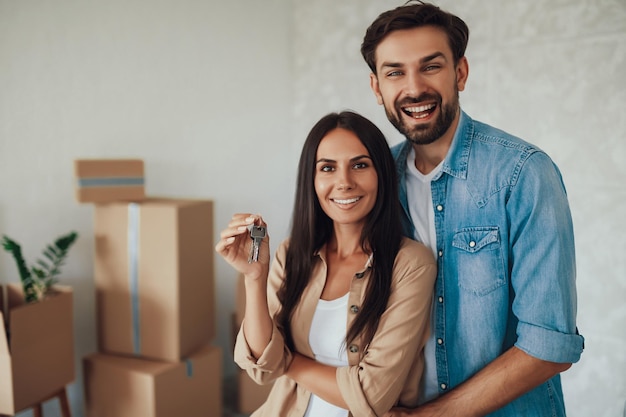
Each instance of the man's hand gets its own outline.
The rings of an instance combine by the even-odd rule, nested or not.
[[[410,417],[416,415],[411,413],[413,412],[417,412],[417,409],[412,410],[403,408],[393,408],[383,415],[383,417]]]
[[[466,417],[470,415],[461,410],[447,410],[445,402],[433,401],[414,409],[409,409],[400,407],[396,408],[393,408],[382,417],[444,417],[459,417],[463,416]]]

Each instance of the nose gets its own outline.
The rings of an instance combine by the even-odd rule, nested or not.
[[[405,95],[412,97],[418,97],[425,89],[424,83],[422,78],[419,73],[409,72],[405,78],[406,82],[405,89]]]
[[[337,190],[342,191],[347,191],[352,189],[353,187],[354,186],[348,183],[341,183],[337,185]]]
[[[340,170],[339,174],[337,178],[337,184],[336,188],[340,191],[345,191],[350,190],[354,188],[354,182],[351,175],[350,171],[347,169],[343,170]]]

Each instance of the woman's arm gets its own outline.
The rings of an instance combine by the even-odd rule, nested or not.
[[[251,353],[254,358],[260,358],[267,347],[270,341],[273,330],[273,323],[269,313],[267,298],[267,277],[264,279],[252,279],[245,275],[245,292],[246,300],[244,320],[242,324],[243,332]]]
[[[348,409],[349,407],[343,398],[338,385],[336,375],[337,368],[329,365],[325,365],[298,353],[294,353],[292,361],[285,375],[291,378],[306,390],[311,392],[328,402],[341,408]]]
[[[274,294],[283,278],[286,243],[281,244],[269,272],[269,236],[265,237],[261,243],[257,262],[248,262],[252,241],[248,232],[248,227],[253,224],[266,227],[261,216],[244,213],[233,215],[228,227],[221,232],[221,238],[214,248],[230,265],[244,276],[246,302],[244,319],[236,341],[234,353],[235,361],[256,382],[261,384],[272,381],[282,375],[291,359],[291,354],[285,345],[281,334],[273,323],[272,316],[279,307],[275,299],[273,309],[268,306],[268,294]]]
[[[249,255],[252,242],[248,231],[250,226],[266,226],[261,217],[245,213],[239,213],[232,216],[227,228],[221,232],[221,239],[216,245],[216,250],[231,266],[244,275],[246,300],[243,328],[249,348],[255,358],[259,358],[267,346],[272,335],[272,323],[267,304],[267,284],[269,265],[269,238],[266,234],[259,249],[259,257],[257,262],[248,262]]]

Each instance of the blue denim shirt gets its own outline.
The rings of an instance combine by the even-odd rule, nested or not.
[[[434,298],[434,332],[436,339],[436,366],[440,395],[457,386],[513,346],[536,358],[552,362],[573,363],[579,361],[585,339],[577,333],[576,322],[575,254],[572,222],[565,189],[560,172],[551,159],[537,147],[485,124],[473,120],[462,111],[460,121],[441,173],[431,181],[437,240],[438,270]],[[559,374],[491,415],[537,417],[565,415],[560,376]],[[414,239],[414,229],[407,204],[406,179],[406,160],[412,143],[406,141],[392,148],[399,176],[405,234]]]

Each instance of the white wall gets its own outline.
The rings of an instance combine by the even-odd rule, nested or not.
[[[151,195],[209,198],[215,201],[215,238],[234,210],[261,212],[269,221],[273,246],[286,235],[292,205],[293,177],[300,147],[313,122],[327,112],[351,107],[377,122],[393,144],[402,140],[377,106],[368,86],[368,71],[358,52],[365,28],[381,11],[404,2],[387,0],[271,0],[259,1],[144,0],[103,2],[71,0],[0,0],[0,230],[22,243],[28,260],[38,256],[44,244],[74,228],[81,236],[71,252],[62,281],[74,288],[77,380],[70,388],[73,415],[81,417],[83,403],[80,358],[96,349],[95,339],[92,272],[92,207],[73,202],[72,160],[83,157],[141,157],[146,161],[147,191]],[[626,84],[622,74],[626,59],[626,2],[619,0],[464,1],[442,0],[438,4],[462,16],[470,24],[470,80],[460,102],[471,116],[517,134],[545,149],[561,167],[570,197],[577,236],[579,305],[579,326],[587,341],[582,360],[563,375],[566,403],[570,417],[621,417],[626,395],[626,238],[625,140],[626,134]],[[233,372],[228,332],[235,273],[216,256],[218,324],[218,343],[225,349],[226,372]],[[12,258],[0,254],[0,282],[18,281]],[[45,409],[46,417],[59,416],[55,403]]]
[[[96,350],[94,311],[92,206],[75,203],[73,192],[73,159],[94,157],[139,157],[145,159],[148,195],[207,198],[215,201],[215,239],[234,211],[260,212],[267,218],[272,238],[277,240],[285,236],[292,205],[292,177],[296,167],[290,150],[292,70],[290,51],[292,9],[289,1],[118,0],[98,1],[70,0],[0,0],[0,234],[7,234],[22,244],[28,261],[38,257],[45,244],[74,228],[80,235],[76,245],[71,249],[61,282],[75,288],[76,383],[69,390],[74,417],[81,417],[83,402],[81,357]],[[230,319],[234,297],[235,272],[219,259],[214,270],[217,278],[218,344],[224,348],[226,371],[233,373]],[[0,282],[18,282],[17,271],[10,255],[2,251],[0,258]],[[58,416],[58,404],[51,400],[43,412],[48,417]]]
[[[579,301],[578,324],[586,339],[586,348],[581,360],[562,376],[569,417],[622,417],[626,400],[626,222],[626,163],[626,77],[626,0],[464,0],[434,0],[436,4],[464,18],[470,27],[470,39],[467,53],[470,66],[468,85],[460,97],[462,106],[473,118],[492,124],[533,142],[548,152],[561,168],[569,194],[576,232]],[[393,144],[403,140],[388,121],[369,90],[368,69],[358,52],[366,28],[381,11],[403,4],[405,0],[314,0],[295,0],[295,132],[294,137],[301,142],[312,122],[329,110],[351,108],[375,120]]]

